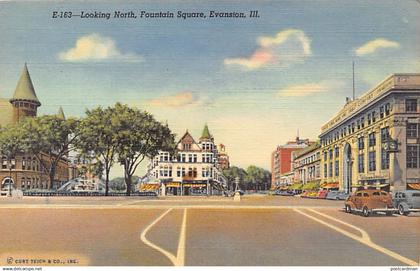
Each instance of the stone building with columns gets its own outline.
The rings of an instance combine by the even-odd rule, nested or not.
[[[320,136],[321,148],[321,178],[323,182],[339,182],[340,189],[348,192],[363,188],[379,188],[390,191],[404,189],[418,188],[420,184],[419,156],[420,148],[419,134],[420,130],[420,112],[419,108],[420,96],[420,74],[392,74],[373,88],[358,98],[347,102],[343,108],[329,121],[322,127]]]
[[[48,175],[44,173],[39,162],[34,155],[28,154],[24,154],[10,159],[0,154],[0,190],[7,190],[9,185],[14,188],[23,190],[42,189],[50,189]],[[0,98],[0,126],[4,127],[18,122],[25,118],[37,116],[37,109],[42,105],[36,94],[26,63],[25,64],[12,98],[10,99]],[[63,158],[58,164],[56,172],[56,180],[53,188],[58,187],[69,179],[69,171],[67,158]],[[58,112],[57,116],[64,118],[64,114],[61,107]],[[48,155],[41,155],[44,162],[48,163],[49,159]]]

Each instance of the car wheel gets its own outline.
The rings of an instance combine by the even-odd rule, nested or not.
[[[401,204],[399,204],[398,207],[398,213],[401,215],[406,215],[409,213],[407,212],[406,212],[403,205]]]
[[[339,200],[339,197],[334,198],[337,200]]]
[[[370,213],[369,209],[365,206],[363,209],[363,216],[365,217],[367,217],[371,214]]]
[[[349,205],[345,205],[345,212],[347,213],[351,213],[352,211],[350,206]]]
[[[394,212],[392,211],[386,211],[386,216],[392,216]]]

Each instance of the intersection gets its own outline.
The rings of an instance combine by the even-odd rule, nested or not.
[[[367,218],[357,215],[344,213],[342,209],[343,202],[283,197],[255,196],[245,196],[241,202],[234,202],[229,198],[201,198],[177,199],[169,197],[162,199],[66,199],[52,198],[48,200],[38,198],[15,201],[2,201],[0,205],[0,227],[2,242],[0,265],[8,265],[7,259],[13,258],[13,265],[20,265],[19,260],[56,260],[55,265],[117,265],[140,266],[158,265],[203,266],[242,266],[246,265],[281,266],[335,265],[340,266],[356,265],[360,266],[381,265],[393,266],[404,265],[418,265],[419,258],[420,216],[413,214],[407,217],[395,215],[388,217],[381,214]]]

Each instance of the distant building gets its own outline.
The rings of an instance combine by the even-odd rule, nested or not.
[[[30,154],[24,154],[11,159],[10,166],[7,157],[1,156],[0,165],[1,163],[0,174],[1,190],[8,189],[9,181],[13,188],[25,190],[34,189],[52,189],[49,186],[49,177],[42,169],[40,164],[36,157]],[[13,96],[10,100],[2,98],[0,98],[0,126],[4,127],[10,124],[16,123],[27,117],[33,117],[37,116],[37,109],[41,104],[37,97],[29,72],[25,64]],[[56,179],[53,186],[55,188],[60,186],[69,179],[68,161],[64,158],[58,162],[56,173]],[[42,158],[45,163],[49,163],[49,156],[42,154]],[[61,107],[57,115],[64,117]]]
[[[218,157],[218,166],[220,170],[224,170],[229,168],[230,166],[229,157],[226,151],[226,146],[223,144],[219,144],[217,145]]]
[[[420,182],[420,139],[420,112],[419,108],[420,96],[420,74],[393,74],[359,98],[347,102],[343,108],[328,122],[324,125],[320,136],[321,144],[321,179],[326,182],[339,182],[340,189],[348,192],[359,187],[371,188],[379,188],[387,190],[404,189],[419,186]]]
[[[272,174],[271,187],[275,187],[281,185],[281,177],[283,174],[292,172],[292,163],[293,159],[292,155],[293,151],[295,151],[307,147],[311,142],[307,139],[300,139],[297,136],[295,141],[290,141],[283,145],[277,146],[276,150],[272,153],[271,160],[271,170]]]
[[[168,152],[162,151],[154,158],[149,166],[150,183],[154,183],[154,180],[160,181],[161,195],[194,195],[218,193],[221,189],[221,173],[219,167],[218,151],[214,143],[214,138],[210,133],[207,125],[205,125],[201,137],[197,143],[188,131],[180,139],[177,144],[177,153],[174,157]]]
[[[320,149],[320,145],[318,141],[300,150],[294,151],[293,154],[294,158],[293,162],[294,182],[297,183],[305,184],[309,182],[316,181],[321,181],[320,166],[321,160]]]

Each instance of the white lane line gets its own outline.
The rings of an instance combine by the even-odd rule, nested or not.
[[[146,237],[147,232],[165,216],[171,211],[174,209],[170,208],[161,215],[145,228],[142,232],[140,238],[145,244],[149,246],[158,251],[164,255],[175,265],[178,263],[177,259],[173,254],[162,248],[149,241]]]
[[[185,264],[185,260],[186,240],[186,235],[187,215],[187,210],[185,207],[183,215],[183,219],[181,227],[181,229],[178,246],[177,253],[177,257],[178,265],[180,266],[184,266]]]
[[[346,236],[359,242],[380,252],[388,256],[398,260],[408,265],[414,266],[418,266],[418,263],[401,255],[394,252],[376,244],[371,241],[368,235],[366,236],[369,238],[360,237],[356,235],[346,231],[326,222],[319,219],[300,210],[295,208],[294,211],[295,211],[315,221],[336,231]]]
[[[311,210],[310,211],[327,218],[334,221],[342,224],[346,226],[354,229],[360,232],[363,239],[370,241],[370,238],[367,232],[360,228],[356,226],[340,220],[336,218],[323,213],[322,213],[310,208],[307,208],[307,210]]]

